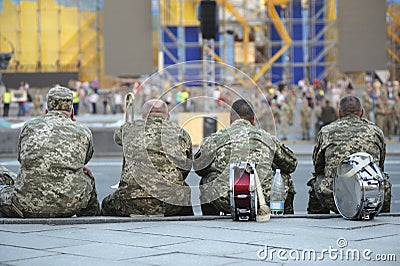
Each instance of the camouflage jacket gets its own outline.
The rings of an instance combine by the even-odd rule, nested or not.
[[[93,141],[91,131],[85,126],[73,121],[63,113],[57,112],[51,112],[26,122],[21,131],[18,144],[18,160],[21,165],[15,184],[13,202],[24,214],[24,216],[51,217],[72,216],[79,210],[87,206],[92,188],[89,178],[83,173],[83,168],[93,156]]]
[[[342,159],[356,152],[366,152],[372,155],[377,165],[383,170],[386,151],[386,145],[384,141],[384,136],[381,130],[373,123],[365,119],[361,119],[355,115],[347,115],[322,128],[317,137],[317,142],[314,148],[313,155],[313,160],[315,175],[333,179],[337,166]]]
[[[114,139],[117,144],[122,146],[124,159],[122,174],[118,189],[114,193],[118,194],[119,198],[155,198],[171,204],[185,206],[190,205],[190,188],[184,182],[192,167],[192,143],[189,134],[175,123],[164,119],[160,117],[150,117],[146,120],[138,120],[126,123],[114,132]]]
[[[208,191],[210,197],[214,199],[220,196],[227,196],[229,189],[229,173],[230,164],[239,161],[246,161],[256,163],[256,169],[263,187],[264,194],[268,196],[274,173],[273,168],[280,168],[283,174],[289,174],[294,172],[297,166],[297,160],[292,151],[281,143],[276,137],[261,129],[257,128],[247,121],[242,119],[238,119],[228,127],[213,134],[204,140],[199,150],[195,155],[194,166],[196,173],[202,177],[202,184],[209,184],[203,187]]]

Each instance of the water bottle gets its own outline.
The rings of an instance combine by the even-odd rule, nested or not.
[[[285,187],[281,174],[280,169],[276,169],[276,172],[273,181],[270,193],[270,204],[271,214],[276,216],[277,215],[283,215],[284,210],[285,192]]]

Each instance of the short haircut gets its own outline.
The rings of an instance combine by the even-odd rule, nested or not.
[[[143,106],[142,111],[143,117],[154,116],[168,117],[168,107],[164,101],[156,99],[154,99],[147,101]]]
[[[232,105],[231,111],[231,115],[234,119],[235,120],[241,118],[250,121],[253,119],[254,119],[254,113],[253,106],[247,101],[243,99],[238,99],[240,100],[236,100]]]
[[[339,109],[341,113],[342,116],[345,116],[351,114],[360,115],[362,110],[362,106],[361,102],[359,98],[355,96],[350,95],[342,98],[339,105]]]

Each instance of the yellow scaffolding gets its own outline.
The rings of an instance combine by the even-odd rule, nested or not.
[[[81,80],[89,80],[101,79],[103,68],[102,53],[103,55],[102,21],[100,7],[96,10],[81,10],[82,0],[76,0],[76,6],[68,6],[60,5],[54,0],[18,1],[4,0],[2,10],[0,14],[0,33],[15,46],[15,53],[7,72],[45,72],[74,71],[78,72]]]

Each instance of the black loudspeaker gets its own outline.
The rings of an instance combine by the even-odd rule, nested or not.
[[[203,136],[204,138],[209,136],[217,131],[217,118],[215,117],[204,117],[203,124]]]
[[[200,4],[200,28],[202,35],[203,39],[215,39],[217,31],[218,22],[218,18],[217,5],[215,1],[201,1]]]

